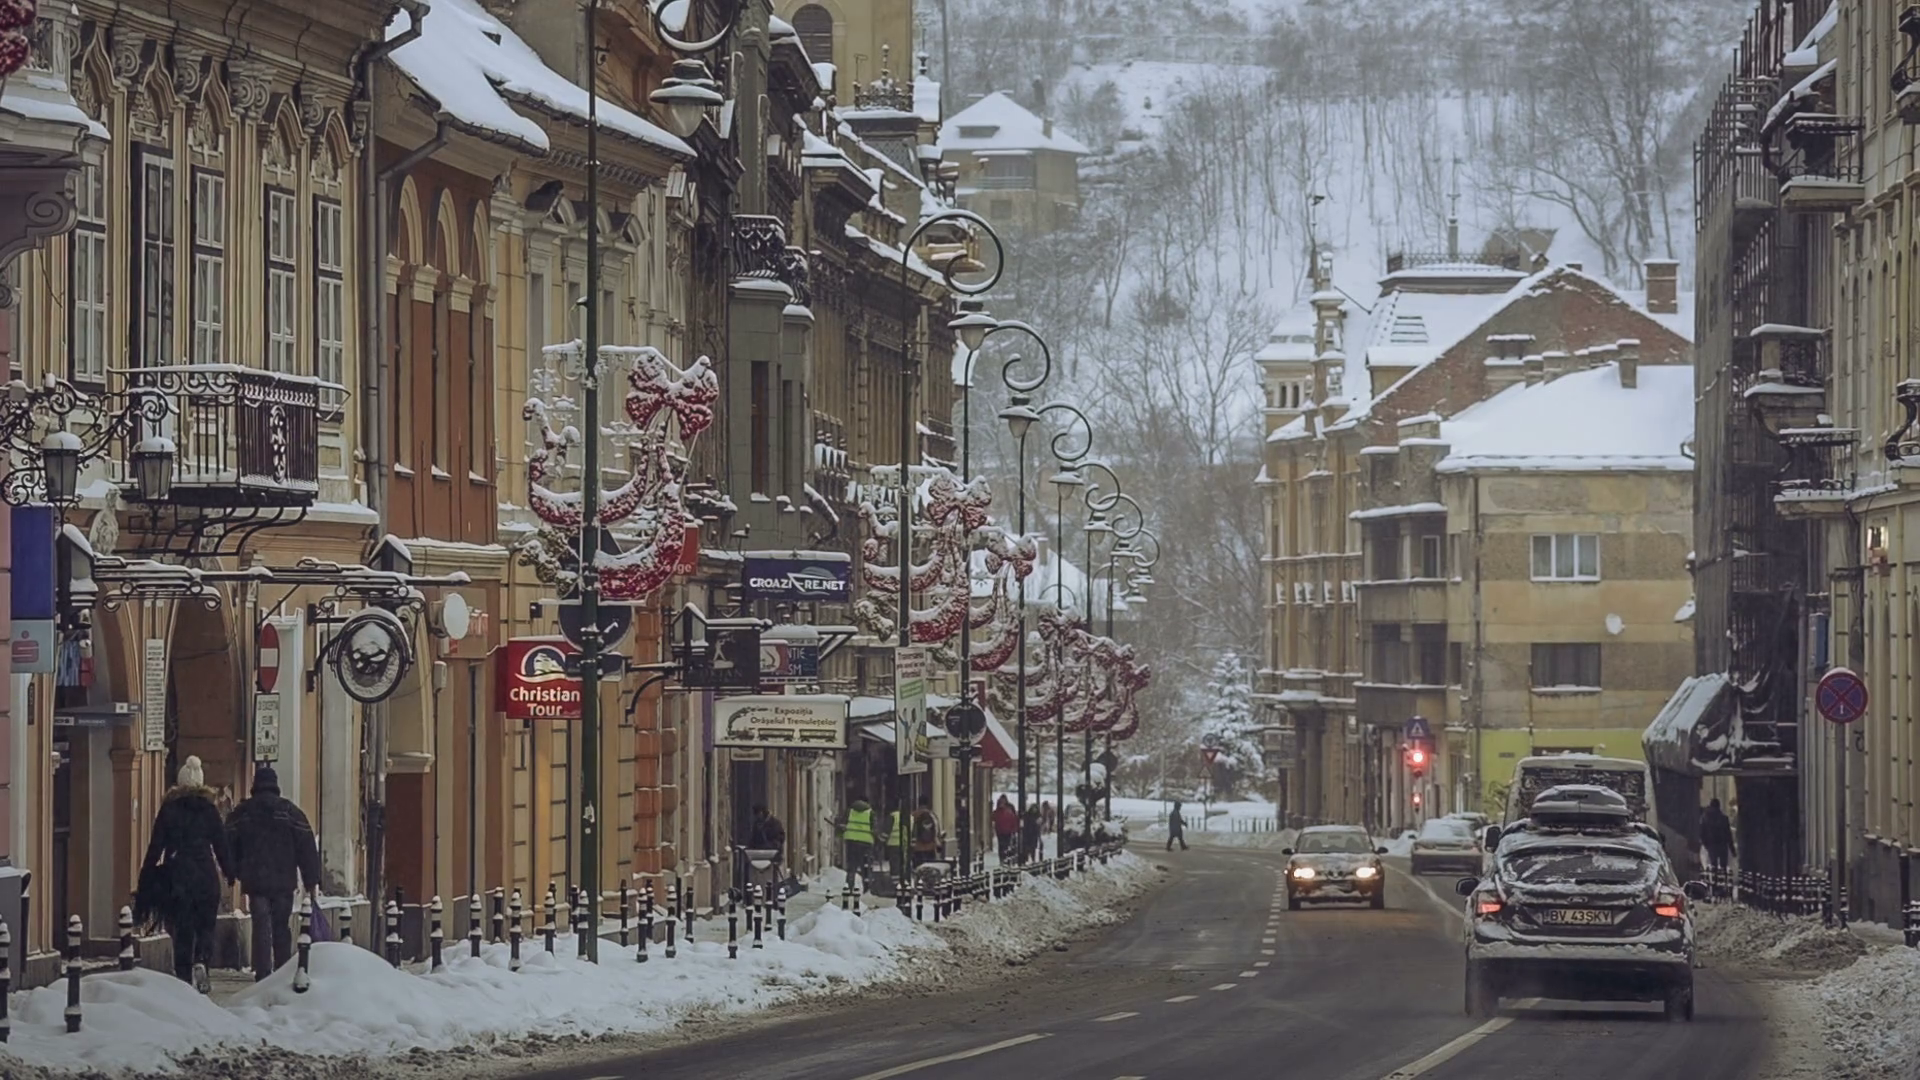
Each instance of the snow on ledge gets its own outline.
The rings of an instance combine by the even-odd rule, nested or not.
[[[1368,520],[1411,515],[1445,513],[1446,509],[1443,504],[1435,502],[1379,507],[1351,512],[1348,517],[1353,520]]]

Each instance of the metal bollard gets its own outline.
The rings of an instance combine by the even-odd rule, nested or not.
[[[443,930],[442,922],[443,908],[440,896],[435,893],[430,901],[429,966],[429,973],[436,973],[442,970]]]
[[[497,944],[505,941],[505,892],[504,887],[496,887],[491,891],[492,909],[492,941]]]
[[[512,893],[510,908],[511,912],[509,936],[509,970],[516,972],[522,969],[521,954],[523,912],[521,890],[515,889]]]
[[[856,918],[863,915],[862,903],[864,890],[864,879],[856,879],[852,896],[852,911]]]
[[[310,954],[313,942],[313,898],[311,894],[304,894],[301,899],[301,922],[300,933],[297,940],[297,964],[292,986],[296,993],[306,993],[311,986],[310,969]]]
[[[786,886],[782,884],[776,888],[775,897],[775,908],[777,923],[777,934],[780,940],[785,940],[786,932],[786,912],[785,908]]]
[[[131,971],[135,969],[137,959],[134,935],[134,924],[131,906],[123,906],[120,910],[118,925],[120,940],[120,948],[118,956],[118,970],[123,971]]]
[[[386,907],[387,934],[385,940],[387,958],[392,967],[398,968],[401,964],[401,950],[402,940],[400,935],[401,909],[398,900],[390,900]]]
[[[648,883],[642,890],[640,895],[641,909],[639,913],[639,944],[636,958],[639,963],[646,963],[649,958],[648,952],[652,935],[654,894],[652,884]]]
[[[737,906],[730,900],[727,918],[728,930],[728,958],[732,960],[737,959],[738,951],[738,919]]]
[[[80,954],[83,937],[82,919],[78,914],[73,914],[68,921],[66,970],[68,995],[64,1012],[65,1026],[68,1034],[79,1033],[81,1026],[80,986],[81,972]]]
[[[622,948],[629,946],[629,915],[630,895],[629,884],[627,880],[623,878],[620,885],[619,906],[620,943]]]
[[[543,907],[544,922],[541,929],[546,953],[553,953],[555,949],[555,938],[557,930],[555,922],[556,914],[556,887],[549,882]]]
[[[933,894],[930,900],[933,910],[933,921],[937,924],[943,921],[943,885],[937,883],[932,886]]]
[[[665,957],[670,960],[676,958],[677,954],[676,941],[677,930],[679,923],[674,919],[670,919],[666,924],[666,930]]]
[[[483,911],[480,894],[477,890],[470,897],[468,938],[471,958],[479,958],[481,954],[482,938],[481,924]]]
[[[752,949],[764,949],[763,932],[766,919],[765,896],[760,886],[754,886],[751,924],[753,933],[753,940]]]
[[[4,921],[0,919],[0,1043],[6,1043],[10,1037],[10,1021],[8,1007],[12,981],[11,970],[11,931]]]
[[[682,914],[685,920],[685,939],[690,946],[695,941],[695,915],[693,903],[691,886],[683,882],[679,885],[683,891],[682,900],[680,905]]]
[[[353,944],[352,921],[353,906],[350,901],[343,907],[341,915],[340,936],[341,942],[349,945]]]

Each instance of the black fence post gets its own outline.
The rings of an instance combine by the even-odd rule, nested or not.
[[[340,941],[344,944],[353,945],[352,922],[353,905],[350,900],[341,910]]]
[[[521,891],[516,888],[512,893],[510,909],[511,915],[508,936],[510,949],[509,964],[509,971],[518,972],[522,968],[521,953],[523,910]]]
[[[695,939],[695,916],[691,886],[682,881],[677,884],[682,891],[680,908],[685,921],[685,940],[691,946]]]
[[[652,935],[654,894],[652,884],[648,883],[640,890],[639,899],[641,905],[638,915],[639,940],[636,960],[642,964],[649,960],[648,952]]]
[[[476,890],[469,898],[469,926],[467,935],[472,959],[481,956],[483,909],[480,891]]]
[[[118,955],[118,970],[123,971],[131,971],[135,969],[137,958],[134,934],[134,923],[131,906],[124,906],[120,909],[118,926],[120,941],[120,947]]]
[[[670,918],[666,924],[665,957],[670,960],[675,959],[677,955],[676,936],[679,924],[677,919]]]
[[[728,928],[728,956],[730,960],[737,959],[738,951],[738,907],[737,896],[730,890],[728,898],[727,920]]]
[[[313,941],[313,921],[314,909],[312,894],[304,894],[301,899],[301,920],[300,931],[297,941],[297,964],[292,986],[296,993],[306,993],[310,987],[310,954]]]
[[[777,932],[779,939],[784,941],[786,936],[786,911],[785,907],[786,895],[786,885],[783,883],[776,887],[775,900],[775,905]]]
[[[629,936],[629,921],[630,891],[628,882],[624,877],[620,883],[619,905],[620,942],[622,949],[630,945]]]
[[[431,897],[430,906],[429,963],[429,973],[439,973],[443,967],[442,957],[444,940],[442,920],[443,916],[443,908],[440,896],[436,894]]]
[[[555,938],[557,930],[555,922],[557,898],[555,885],[550,882],[547,888],[543,908],[543,922],[541,930],[544,942],[545,951],[551,954],[555,949]]]
[[[78,914],[70,915],[67,932],[66,974],[67,978],[67,1002],[64,1014],[66,1031],[70,1034],[78,1033],[81,1028],[80,982],[82,973],[80,960],[83,935],[82,919]]]
[[[1898,857],[1900,879],[1899,883],[1900,907],[1902,913],[1904,942],[1907,947],[1912,948],[1920,945],[1920,912],[1913,901],[1910,875],[1911,863],[1911,856],[1909,852],[1902,850]]]
[[[492,941],[496,944],[504,942],[506,936],[505,931],[505,892],[504,887],[495,887],[492,891],[491,897],[492,903]]]
[[[760,885],[753,886],[751,914],[751,921],[753,933],[752,949],[764,949],[763,933],[766,921],[766,894]]]
[[[11,930],[4,921],[0,919],[0,1044],[6,1043],[10,1037],[10,1020],[8,1006],[12,983],[11,966],[11,953],[12,945]]]
[[[396,899],[389,900],[385,911],[387,931],[385,939],[387,958],[391,966],[398,968],[401,964],[401,955],[402,939],[400,934],[401,918],[401,907],[396,895]]]

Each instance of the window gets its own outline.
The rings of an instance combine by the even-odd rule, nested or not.
[[[105,375],[107,312],[107,244],[104,172],[98,164],[88,163],[81,168],[76,190],[76,223],[70,236],[71,254],[70,264],[72,304],[69,340],[69,369],[75,382],[103,383]]]
[[[770,363],[756,360],[752,363],[750,404],[751,414],[751,483],[753,494],[770,494],[770,430],[771,410]]]
[[[268,335],[266,365],[269,370],[289,374],[295,373],[296,356],[295,327],[296,323],[295,306],[297,210],[294,195],[282,189],[270,188],[267,192],[267,294],[266,317]]]
[[[1402,577],[1401,562],[1402,539],[1395,524],[1389,522],[1383,525],[1371,526],[1366,529],[1365,541],[1371,552],[1371,579],[1378,581],[1397,580]]]
[[[195,364],[220,363],[223,359],[226,184],[224,175],[204,170],[194,170],[192,177],[192,335],[191,358]]]
[[[1434,579],[1443,577],[1444,567],[1442,557],[1442,537],[1437,535],[1424,535],[1418,538],[1420,559],[1419,568],[1419,576],[1423,578]]]
[[[960,137],[967,139],[983,139],[992,138],[999,130],[999,125],[960,125]]]
[[[1406,684],[1408,675],[1407,650],[1401,638],[1401,627],[1397,624],[1374,624],[1371,629],[1370,651],[1367,675],[1369,681],[1385,684]]]
[[[144,151],[138,156],[139,188],[137,205],[140,243],[138,270],[140,281],[138,294],[140,309],[135,321],[138,331],[136,362],[148,366],[169,364],[173,349],[175,281],[173,277],[176,236],[174,212],[175,171],[172,159]]]
[[[446,466],[450,465],[451,389],[450,384],[452,363],[450,333],[451,308],[449,294],[436,290],[431,312],[432,325],[431,356],[431,464],[437,476],[446,476]]]
[[[315,302],[315,342],[316,374],[320,379],[337,384],[343,383],[345,346],[343,212],[340,202],[324,198],[315,200],[314,213],[316,283]]]
[[[1447,648],[1447,684],[1453,686],[1461,686],[1465,684],[1463,667],[1464,663],[1463,646],[1461,642],[1449,642]]]
[[[1010,156],[995,156],[985,158],[982,187],[989,188],[1027,190],[1036,187],[1036,166],[1033,157],[1024,155]]]
[[[807,4],[794,11],[791,21],[810,62],[833,64],[833,22],[831,14],[819,4]]]
[[[1537,535],[1532,538],[1532,579],[1537,580],[1599,581],[1598,538],[1592,534],[1556,534],[1552,535]]]
[[[1533,644],[1531,662],[1532,685],[1536,688],[1599,688],[1601,684],[1601,646],[1597,644]]]
[[[489,393],[488,377],[491,361],[490,325],[485,316],[484,305],[470,307],[467,315],[469,330],[469,352],[467,366],[468,392],[468,412],[467,435],[470,477],[488,481],[493,479],[494,461],[490,438],[493,403]],[[619,398],[615,393],[603,396]]]
[[[1416,680],[1420,685],[1437,686],[1446,685],[1447,629],[1445,624],[1416,624],[1413,628],[1415,674]]]

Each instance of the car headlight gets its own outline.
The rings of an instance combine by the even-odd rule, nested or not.
[[[1312,867],[1306,866],[1299,866],[1292,868],[1291,873],[1294,878],[1302,880],[1308,880],[1313,878],[1317,875],[1315,871]]]
[[[1355,869],[1353,873],[1355,878],[1360,879],[1370,879],[1375,877],[1378,873],[1377,867],[1369,866],[1362,866]]]

